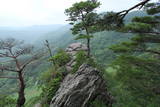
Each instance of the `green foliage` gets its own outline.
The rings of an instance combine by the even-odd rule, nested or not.
[[[89,39],[94,37],[92,35],[88,35],[80,34],[79,36],[75,38],[76,40],[81,39],[87,39],[85,38]]]
[[[154,3],[149,3],[145,6],[145,10],[146,9],[148,14],[152,15],[157,14],[159,13],[160,5],[158,2],[152,2]]]
[[[40,101],[42,105],[46,105],[50,104],[51,99],[52,99],[59,87],[63,77],[61,73],[63,71],[57,70],[59,71],[53,71],[56,69],[52,68],[54,70],[50,70],[47,72],[43,73],[41,79],[43,79],[41,83],[42,85],[40,87],[42,90],[42,92],[40,96]]]
[[[49,69],[48,70],[48,71],[41,74],[40,80],[39,85],[40,83],[40,87],[42,90],[42,92],[39,97],[40,97],[39,100],[40,98],[40,103],[45,107],[49,107],[49,105],[51,101],[58,89],[63,78],[63,73],[67,71],[66,70],[64,66],[63,68],[64,64],[63,66],[59,67],[61,66],[56,67],[58,66],[54,66],[53,68],[53,66]],[[62,54],[63,57],[64,54],[68,56],[69,55],[63,52],[65,51],[61,51],[61,52],[57,54]]]
[[[82,64],[86,64],[91,65],[91,66],[96,68],[100,70],[103,70],[103,67],[99,64],[97,63],[93,57],[88,58],[85,51],[81,51],[77,52],[75,60],[76,63],[73,68],[73,73],[77,71]]]
[[[132,63],[131,62],[137,63],[142,62],[146,62],[141,64],[151,67],[151,69],[155,68],[154,71],[160,70],[159,69],[159,67],[150,65],[158,65],[154,63],[154,61],[158,63],[160,63],[155,60],[148,60],[148,57],[152,57],[148,55],[144,58],[147,60],[142,60],[135,58],[120,56],[122,57],[116,61],[118,62],[113,64],[115,64],[115,68],[119,71],[116,75],[114,79],[107,75],[108,81],[109,79],[108,84],[110,84],[111,91],[117,102],[112,106],[115,107],[140,107],[143,105],[145,105],[144,107],[157,107],[159,106],[157,102],[159,101],[158,97],[154,95],[150,95],[153,97],[146,97],[146,96],[151,93],[142,85],[147,84],[150,86],[154,85],[155,79],[158,84],[159,82],[157,72],[153,75],[153,73],[147,71],[146,68],[138,67]],[[115,58],[114,53],[110,50],[107,49],[107,46],[126,40],[129,36],[129,34],[123,34],[114,32],[103,32],[96,34],[96,37],[94,38],[92,43],[93,53],[96,57],[96,59],[105,65],[110,62]],[[47,73],[42,76],[41,80],[44,80],[43,84],[44,88],[43,96],[45,93],[49,93],[52,91],[45,91],[48,90],[53,90],[54,93],[56,89],[57,86],[58,88],[59,79],[54,79],[59,77],[57,77],[57,71],[56,73],[52,67]],[[138,41],[142,40],[142,33],[140,36],[134,37],[134,41],[133,38],[132,37],[133,42],[125,42],[121,44],[118,46],[115,45],[112,49],[116,52],[123,52],[136,53],[138,52],[134,51],[136,47],[140,45],[135,42],[136,41]],[[156,17],[137,17],[131,21],[135,23],[142,23],[141,28],[137,25],[136,26],[140,28],[135,28],[132,25],[133,31],[140,31],[140,29],[147,24],[156,23],[158,16],[154,16]],[[93,20],[97,17],[96,14],[92,13],[87,15],[85,23],[79,23],[79,26],[77,22],[74,23],[70,22],[73,24],[77,23],[77,26],[75,25],[73,30],[71,30],[76,32],[72,34],[76,34],[80,32],[85,33],[83,25],[87,22],[92,25]],[[88,63],[89,64],[93,63],[94,66],[95,62],[94,63],[93,59],[89,59],[85,60],[85,56],[83,52],[78,55],[77,56],[77,62],[78,62],[75,67],[75,69],[79,69],[77,68],[84,62]],[[36,72],[29,72],[28,75],[30,75],[35,81],[39,70],[44,72],[44,69],[48,67],[48,66],[41,64],[43,66],[37,67],[37,65],[32,66],[32,68],[37,68]],[[63,43],[68,44],[72,40],[68,40],[70,33],[67,32],[67,36],[66,34],[62,36],[59,40],[61,40],[60,42],[54,41],[56,43],[61,46],[63,45],[65,47]],[[57,64],[61,66],[62,64],[62,66],[66,63],[68,58],[63,59],[63,56],[61,60],[62,53],[55,58],[58,63]],[[97,106],[103,107],[101,102],[97,101],[93,103]],[[97,27],[91,26],[89,27],[88,28],[89,32],[93,32],[92,30],[96,28]],[[83,34],[77,39],[82,39],[87,38],[87,35]],[[38,97],[32,99],[33,103],[34,102],[38,101]],[[138,56],[143,56],[143,52],[142,54],[135,54]],[[104,25],[108,25],[107,24],[102,21],[103,26]],[[55,86],[49,82],[57,84],[56,86]],[[41,101],[47,102],[47,100],[45,99]],[[148,29],[149,27],[148,28],[144,28],[144,31]],[[117,25],[113,24],[113,28]],[[66,38],[69,42],[66,43]],[[117,20],[114,19],[116,24]],[[149,13],[153,13],[153,9],[152,8],[152,12]],[[110,17],[113,14],[109,14]],[[114,21],[110,20],[108,21],[112,22]],[[125,35],[123,39],[122,35]],[[143,87],[144,91],[141,89]],[[152,24],[151,29],[153,27]],[[106,28],[109,26],[105,26]],[[151,49],[155,49],[153,48],[151,47]],[[156,55],[152,55],[153,57]],[[60,76],[61,78],[61,74],[60,72]],[[146,95],[144,93],[148,93]],[[84,57],[84,60],[80,60],[83,59]],[[145,96],[146,98],[144,101]],[[149,80],[149,82],[146,81]],[[107,20],[106,21],[108,24]],[[63,60],[62,62],[60,61]],[[148,63],[151,62],[153,63]],[[29,79],[31,78],[26,78]],[[46,88],[49,87],[51,88]],[[45,98],[47,97],[42,97]],[[148,100],[149,102],[146,101]]]
[[[50,104],[51,100],[55,94],[59,87],[62,80],[62,76],[57,76],[57,77],[53,79],[47,84],[46,85],[46,86],[42,88],[42,92],[41,97],[42,95],[42,101],[41,99],[42,102],[40,103],[45,104]]]
[[[50,68],[45,72],[43,72],[40,76],[39,81],[40,79],[39,84],[42,85],[43,85],[49,82],[54,78],[61,75],[61,71],[57,69],[54,68],[56,67],[52,67]]]
[[[107,107],[103,102],[99,100],[96,100],[91,103],[91,107]]]
[[[122,96],[118,96],[119,94],[114,91],[113,91],[119,99],[118,100],[123,102],[123,104],[119,103],[121,105],[125,104],[129,107],[139,107],[155,107],[160,106],[159,102],[160,94],[158,90],[160,89],[159,86],[160,79],[159,78],[160,75],[159,70],[160,66],[159,63],[159,45],[160,43],[159,38],[159,34],[155,32],[160,32],[159,25],[160,21],[157,14],[160,12],[156,11],[156,9],[160,6],[154,3],[152,4],[148,4],[146,8],[150,15],[150,16],[137,17],[133,18],[131,23],[127,24],[123,27],[121,31],[124,32],[134,33],[135,34],[129,41],[121,43],[117,45],[112,46],[111,49],[115,52],[119,52],[118,57],[113,63],[112,66],[116,71],[116,73],[114,77],[115,81],[118,81],[117,84],[120,84],[120,89],[125,93],[127,92],[128,95],[123,97],[130,97],[130,100],[125,98],[122,98]],[[127,100],[127,102],[133,102],[131,103],[127,103],[127,104],[123,101],[121,99],[121,98]]]
[[[94,9],[100,6],[100,3],[98,2],[94,2],[87,0],[89,1],[82,1],[78,3],[73,4],[72,7],[69,8],[65,10],[66,15],[69,16],[69,21],[74,22],[72,23],[79,21],[77,20],[82,20],[79,18],[85,18],[85,14],[86,15],[89,15],[87,14],[93,12]],[[84,16],[84,17],[82,16],[83,14]]]
[[[97,27],[96,31],[112,30],[118,29],[122,26],[124,25],[123,20],[122,21],[121,17],[117,16],[117,13],[113,12],[108,12],[100,14],[99,13],[98,18],[96,23],[98,24],[96,25]]]
[[[129,91],[124,88],[122,88],[123,86],[122,82],[120,82],[120,81],[116,79],[117,72],[118,71],[113,68],[107,68],[105,72],[104,73],[104,78],[107,82],[107,86],[108,90],[114,98],[116,101],[117,102],[113,103],[113,107],[140,107],[142,106],[138,106],[136,102],[135,101],[134,97],[131,95]]]
[[[68,22],[69,20],[73,26],[72,30],[71,28],[73,34],[78,36],[75,38],[78,39],[86,39],[87,41],[88,53],[88,57],[90,57],[90,38],[93,38],[93,34],[92,36],[91,33],[94,33],[96,28],[95,28],[97,16],[97,15],[98,14],[93,11],[100,6],[100,2],[96,1],[86,0],[88,1],[81,1],[72,5],[73,6],[65,10],[66,15],[69,16]]]
[[[10,97],[4,96],[0,96],[0,107],[14,107],[16,104],[16,100]]]
[[[151,16],[145,16],[143,17],[134,17],[132,20],[132,22],[138,22],[142,23],[151,24],[151,26],[155,27],[153,26],[156,25],[158,22],[156,18]]]
[[[123,64],[123,68],[121,67],[115,67],[118,69],[112,68],[108,68],[104,73],[104,78],[106,79],[109,92],[111,92],[112,95],[116,101],[113,105],[113,107],[159,107],[159,97],[158,97],[153,94],[151,95],[154,95],[154,98],[153,96],[149,98],[148,92],[145,90],[142,89],[146,88],[148,87],[144,87],[143,88],[144,84],[142,86],[142,84],[144,81],[144,79],[147,79],[146,73],[139,69],[135,70],[132,66],[125,65],[125,63],[122,62],[118,62],[116,63],[121,63],[122,66]],[[115,64],[114,62],[113,66],[117,66]],[[126,62],[127,65],[128,62]],[[139,78],[143,77],[142,78],[142,79]],[[151,80],[150,80],[148,81],[153,81]],[[133,68],[130,68],[131,67]],[[153,77],[153,74],[152,75]],[[147,81],[146,82],[147,84]]]
[[[157,87],[160,80],[159,78],[159,74],[157,72],[156,74],[156,68],[158,71],[158,68],[154,67],[155,69],[151,69],[154,71],[148,71],[149,68],[150,70],[151,65],[149,64],[153,64],[155,61],[151,59],[152,60],[141,59],[143,58],[136,58],[132,56],[128,56],[126,55],[118,58],[113,64],[114,69],[118,70],[117,71],[115,79],[120,82],[122,83],[121,89],[122,87],[123,89],[124,90],[129,91],[131,96],[134,98],[139,98],[134,101],[138,104],[136,105],[144,106],[148,105],[151,103],[158,104],[158,100],[160,96],[156,95],[155,91],[154,91],[155,86]],[[154,64],[153,66],[155,66]]]
[[[63,66],[70,61],[70,56],[63,50],[59,50],[57,54],[55,54],[51,59],[50,57],[50,61],[52,61],[56,64],[54,65]]]
[[[76,72],[83,63],[86,63],[87,57],[86,53],[84,51],[80,51],[76,53],[76,60],[75,58],[76,63],[73,68],[73,72]]]
[[[149,24],[137,22],[133,22],[135,23],[131,23],[127,25],[124,27],[123,28],[121,31],[128,32],[139,32],[137,33],[150,32],[152,30],[152,26]]]
[[[27,100],[27,104],[26,102],[25,107],[31,107],[39,102],[40,102],[41,98],[40,100],[41,97],[37,96],[36,97],[32,97],[31,100],[30,98],[28,102]]]
[[[134,48],[139,44],[135,42],[122,42],[121,44],[117,45],[113,45],[109,48],[111,49],[115,52],[124,52],[122,53],[126,52],[127,53],[132,52],[136,49]]]

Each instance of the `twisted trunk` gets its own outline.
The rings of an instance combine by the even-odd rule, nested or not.
[[[87,41],[87,45],[88,51],[87,56],[90,57],[90,38],[88,38]]]
[[[90,57],[90,50],[91,52],[90,45],[90,37],[87,38],[87,44],[88,52],[87,55],[89,59]],[[87,27],[85,27],[87,35],[90,36],[90,34]]]
[[[19,85],[19,89],[17,103],[17,107],[22,107],[24,105],[25,101],[25,93],[24,95],[25,85],[24,80],[21,70],[19,73],[18,71]]]

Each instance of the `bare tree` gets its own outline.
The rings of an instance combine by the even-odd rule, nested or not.
[[[1,39],[0,42],[0,58],[8,62],[6,63],[5,63],[1,61],[0,64],[0,70],[4,72],[7,72],[5,71],[16,73],[15,76],[3,76],[3,75],[1,72],[0,78],[17,79],[19,82],[19,89],[17,103],[17,107],[22,107],[24,105],[25,101],[25,96],[24,92],[25,88],[24,75],[24,70],[26,67],[26,66],[30,64],[37,59],[38,59],[38,56],[31,53],[33,50],[33,46],[29,45],[25,45],[23,41],[19,41],[12,38],[8,38],[10,39]]]
[[[47,48],[50,55],[51,58],[53,55],[51,49],[50,44],[48,40],[45,40],[45,45]]]
[[[45,40],[45,44],[44,44],[47,48],[48,51],[50,55],[50,59],[53,55],[52,50],[50,44],[48,40]],[[56,70],[56,66],[54,61],[51,61],[52,63],[55,67],[54,67]]]

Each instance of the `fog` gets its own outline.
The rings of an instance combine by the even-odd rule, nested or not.
[[[71,6],[72,4],[82,0],[0,0],[0,26],[24,26],[39,25],[58,24],[67,24],[67,22],[65,21],[67,18],[64,13],[65,9]],[[98,0],[100,1],[102,5],[101,6],[98,10],[98,12],[105,11],[118,11],[129,8],[131,6],[137,3],[140,0]]]
[[[48,33],[52,32],[69,23],[67,21],[66,23],[67,16],[65,16],[64,12],[66,8],[70,7],[72,4],[82,0],[0,0],[0,38],[4,38],[13,37],[19,39],[26,40],[27,42],[31,42],[35,41],[42,36],[44,36]],[[102,4],[100,8],[97,9],[97,12],[112,11],[118,11],[126,9],[135,4],[140,0],[99,0]]]

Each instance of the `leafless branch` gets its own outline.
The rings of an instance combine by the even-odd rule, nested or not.
[[[24,64],[22,65],[21,70],[23,71],[24,68],[35,60],[32,59],[30,60]]]
[[[14,58],[13,56],[9,55],[9,53],[7,52],[5,53],[0,53],[0,57],[3,57]]]
[[[21,70],[23,71],[26,66],[30,64],[34,61],[38,60],[41,56],[42,55],[35,55],[31,58],[29,59],[31,60],[25,61],[27,62],[22,65],[21,66]]]
[[[120,12],[117,13],[117,16],[119,16],[123,19],[130,11],[136,8],[142,9],[140,8],[145,7],[143,6],[151,0],[143,0],[143,1],[128,9],[129,10],[124,10]]]
[[[8,67],[0,66],[0,70],[4,71],[13,72],[17,72],[17,70],[13,69]]]
[[[13,77],[7,76],[0,76],[0,78],[4,78],[13,79],[19,79],[17,77]]]
[[[16,58],[17,57],[18,57],[25,54],[30,54],[33,49],[33,46],[31,45],[24,45],[20,47],[19,48],[19,49],[14,52]]]
[[[53,56],[50,46],[49,41],[47,40],[44,41],[46,42],[45,45],[48,49],[50,56],[51,58]]]

